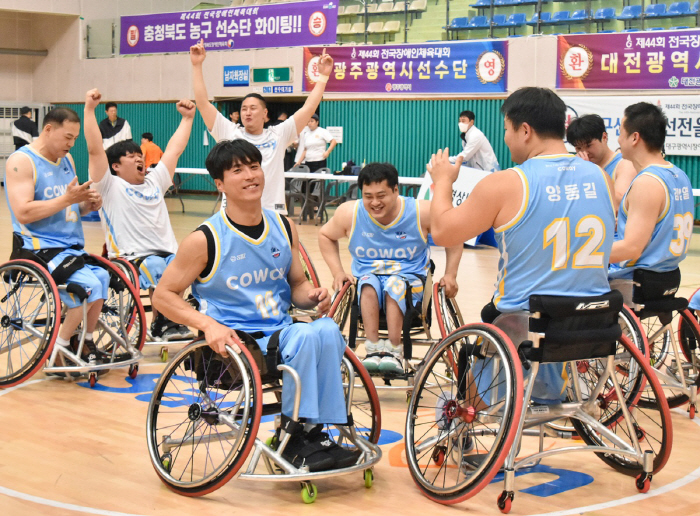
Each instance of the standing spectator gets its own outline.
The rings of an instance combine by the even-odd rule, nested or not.
[[[469,167],[491,172],[501,170],[492,147],[488,140],[482,131],[475,127],[475,115],[472,111],[466,110],[460,113],[458,124],[462,141],[463,151],[456,156],[450,158],[451,163],[455,163],[458,156],[462,157],[464,165]]]
[[[15,150],[17,150],[23,146],[31,143],[35,138],[39,136],[37,124],[32,119],[32,111],[29,107],[25,106],[20,109],[20,117],[14,121],[11,130],[15,146]]]
[[[103,139],[103,147],[105,150],[112,145],[120,141],[133,139],[129,123],[125,119],[117,117],[117,104],[113,102],[108,102],[105,106],[107,118],[103,119],[99,124],[99,128]]]
[[[147,132],[142,134],[141,141],[141,148],[144,161],[144,165],[146,169],[156,165],[160,160],[163,154],[163,152],[159,146],[153,142],[153,134]]]
[[[303,162],[308,166],[310,171],[313,172],[325,167],[327,158],[335,147],[337,143],[329,131],[324,128],[319,127],[319,115],[313,114],[306,127],[301,133],[299,139],[299,156],[295,165],[296,166]],[[330,144],[327,149],[326,144]]]
[[[237,110],[230,112],[229,118],[234,125],[240,125],[240,112]]]

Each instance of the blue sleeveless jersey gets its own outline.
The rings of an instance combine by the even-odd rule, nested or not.
[[[352,274],[357,277],[367,274],[383,275],[400,274],[410,274],[426,276],[428,271],[430,256],[428,242],[421,229],[418,203],[416,199],[399,196],[398,201],[401,207],[400,213],[393,222],[385,226],[376,221],[366,210],[361,200],[356,201],[349,241],[349,250],[353,258],[352,265]]]
[[[264,331],[268,335],[291,324],[292,320],[288,313],[291,303],[291,290],[287,279],[292,259],[291,245],[280,215],[270,210],[263,210],[265,226],[263,233],[256,241],[237,230],[229,221],[223,209],[203,223],[212,231],[216,245],[213,267],[207,276],[198,278],[192,286],[193,295],[200,303],[200,311],[232,329],[250,332]]]
[[[644,169],[635,178],[630,186],[642,175],[652,176],[663,186],[666,197],[665,209],[657,219],[650,241],[636,260],[611,265],[610,277],[615,279],[624,278],[632,278],[634,269],[638,268],[651,270],[657,272],[667,272],[675,269],[686,256],[693,227],[694,202],[691,183],[685,172],[670,163],[668,166],[653,165]],[[617,231],[620,239],[624,238],[627,216],[626,201],[629,188],[622,200],[618,216]]]
[[[616,177],[616,169],[621,160],[623,159],[621,153],[618,151],[616,151],[612,159],[602,168],[609,174],[611,178],[615,181]]]
[[[514,168],[523,183],[523,202],[517,215],[508,223],[494,230],[500,253],[499,270],[494,300],[495,307],[502,312],[529,310],[529,298],[531,294],[577,296],[598,295],[610,291],[607,273],[615,223],[615,216],[612,199],[604,173],[599,166],[567,154],[535,157]]]
[[[22,235],[23,239],[23,248],[34,250],[52,248],[67,248],[73,246],[84,247],[84,238],[80,214],[80,206],[76,203],[46,218],[27,224],[19,224],[10,206],[8,198],[13,231]],[[51,162],[28,146],[24,146],[15,152],[26,154],[32,162],[34,178],[34,200],[39,201],[52,199],[63,195],[66,191],[68,185],[76,175],[73,165],[67,156],[56,162]],[[6,196],[10,195],[6,188]]]

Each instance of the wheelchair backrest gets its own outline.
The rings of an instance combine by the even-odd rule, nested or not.
[[[633,274],[633,280],[634,284],[633,291],[633,302],[643,304],[649,301],[654,301],[670,297],[674,297],[680,285],[681,277],[680,268],[667,272],[655,272],[650,270],[636,269]]]

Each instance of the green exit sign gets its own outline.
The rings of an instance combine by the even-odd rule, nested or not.
[[[291,68],[287,67],[282,68],[255,68],[252,70],[253,82],[263,83],[284,82],[292,82],[292,75]]]

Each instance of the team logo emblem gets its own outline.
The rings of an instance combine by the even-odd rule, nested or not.
[[[505,72],[505,61],[503,55],[497,51],[493,50],[484,52],[477,58],[476,67],[476,71],[477,77],[482,84],[486,84],[489,83],[494,84],[500,81]]]
[[[591,51],[584,45],[575,45],[567,49],[560,61],[560,70],[567,79],[577,79],[581,80],[585,79],[593,68],[593,56]]]
[[[271,250],[272,256],[273,258],[277,258],[279,257],[281,253],[279,249],[274,247]]]
[[[399,239],[403,240],[404,239],[407,237],[406,233],[402,231],[397,231],[396,234],[396,238]]]
[[[316,37],[321,36],[325,32],[327,24],[326,16],[320,11],[316,11],[310,16],[308,26],[311,34]]]
[[[128,28],[127,32],[126,37],[127,44],[131,47],[135,47],[139,40],[139,30],[137,26],[133,25]]]

